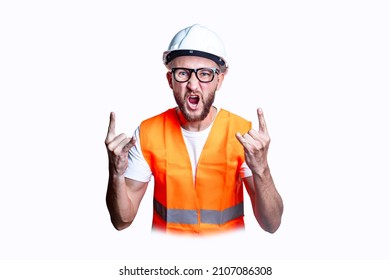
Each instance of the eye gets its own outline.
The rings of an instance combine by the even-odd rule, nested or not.
[[[198,73],[199,76],[202,77],[207,78],[213,75],[213,71],[210,69],[200,69]]]
[[[186,77],[189,75],[189,71],[187,70],[181,69],[177,69],[176,71],[176,75],[179,77],[185,78]]]

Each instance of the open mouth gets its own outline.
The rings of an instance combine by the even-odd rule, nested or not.
[[[188,98],[188,103],[189,107],[193,110],[196,110],[198,106],[200,100],[199,96],[194,95],[190,95]]]

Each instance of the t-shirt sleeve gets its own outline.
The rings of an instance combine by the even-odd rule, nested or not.
[[[251,171],[247,165],[246,162],[244,162],[241,167],[240,170],[240,174],[241,178],[249,177],[252,176],[252,172]]]
[[[139,125],[132,136],[136,139],[136,144],[131,148],[128,154],[128,165],[127,169],[124,174],[126,178],[128,178],[142,182],[149,182],[152,176],[152,172],[147,162],[143,156],[139,139],[140,131]]]

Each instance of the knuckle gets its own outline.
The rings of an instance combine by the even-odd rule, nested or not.
[[[115,137],[115,138],[118,142],[120,142],[127,138],[127,135],[124,133],[122,133]]]
[[[108,151],[113,152],[114,148],[114,146],[112,142],[108,143],[106,146]]]
[[[114,155],[119,156],[122,154],[122,148],[120,147],[116,147],[113,151]]]

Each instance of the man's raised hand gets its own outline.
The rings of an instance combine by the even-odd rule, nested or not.
[[[125,172],[128,165],[128,153],[131,147],[135,145],[135,139],[127,137],[124,133],[116,135],[115,130],[115,113],[111,111],[109,125],[107,135],[105,140],[105,144],[107,149],[109,160],[109,170],[112,175],[122,176]]]
[[[249,168],[254,172],[262,172],[268,168],[267,155],[270,142],[270,139],[265,121],[264,116],[262,109],[258,108],[257,111],[258,119],[259,123],[259,127],[258,131],[252,129],[243,135],[238,132],[236,133],[236,137],[243,147],[245,154],[245,160]]]

